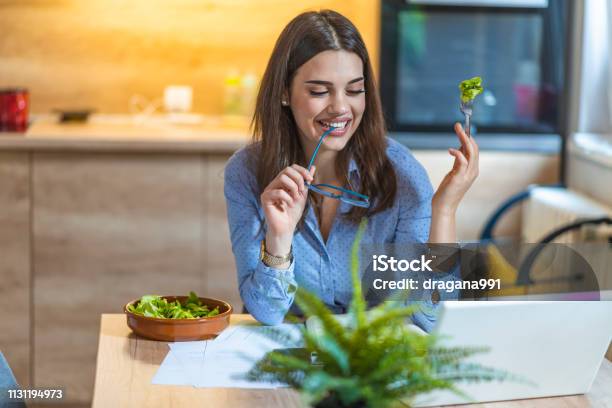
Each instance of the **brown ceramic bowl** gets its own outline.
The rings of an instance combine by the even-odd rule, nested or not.
[[[216,299],[199,297],[200,301],[212,309],[219,306],[219,314],[215,316],[202,318],[190,319],[167,319],[147,317],[128,311],[128,305],[134,305],[138,303],[140,299],[132,301],[125,305],[124,312],[126,313],[128,326],[138,335],[149,339],[172,342],[175,341],[193,341],[213,338],[222,331],[229,325],[232,308],[229,303]],[[161,296],[170,302],[178,300],[182,303],[186,301],[187,296]]]

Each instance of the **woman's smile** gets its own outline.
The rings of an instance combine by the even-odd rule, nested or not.
[[[316,123],[321,130],[321,133],[326,131],[331,128],[335,129],[328,134],[330,136],[343,136],[351,129],[352,119],[349,117],[344,116],[344,117],[335,118],[318,120],[317,119]]]

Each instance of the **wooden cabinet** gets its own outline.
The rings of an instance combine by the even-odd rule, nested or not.
[[[204,169],[204,183],[205,187],[204,200],[203,227],[205,262],[204,268],[206,272],[204,285],[207,294],[229,301],[234,308],[235,313],[242,313],[242,303],[238,291],[238,282],[234,259],[231,247],[224,194],[224,169],[229,156],[225,155],[210,155],[205,157],[203,161]]]
[[[32,175],[33,228],[34,314],[34,382],[37,387],[63,386],[66,390],[67,403],[89,403],[92,396],[100,314],[120,312],[123,304],[144,294],[187,294],[191,289],[202,295],[230,300],[239,308],[235,273],[230,249],[224,204],[222,170],[226,157],[210,157],[199,155],[68,153],[37,153],[33,156]]]
[[[29,165],[30,157],[29,153],[0,152],[0,309],[2,313],[0,320],[0,349],[7,359],[19,383],[24,386],[30,385],[30,346],[31,338],[30,327],[31,307],[30,284],[30,174]]]

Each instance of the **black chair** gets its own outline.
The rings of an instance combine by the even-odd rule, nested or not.
[[[535,283],[531,277],[531,270],[537,258],[546,246],[560,236],[570,231],[581,228],[586,225],[601,225],[603,224],[612,225],[612,219],[608,217],[597,217],[599,218],[580,219],[568,224],[562,226],[552,231],[539,241],[526,255],[518,267],[516,285],[530,285]],[[485,224],[480,236],[480,242],[491,244],[496,243],[493,234],[496,225],[503,215],[511,208],[529,198],[533,189],[537,187],[566,188],[561,184],[554,184],[552,185],[535,185],[529,186],[526,190],[513,195],[500,205],[489,218]],[[583,276],[573,276],[577,280],[593,281]],[[612,238],[610,243],[612,244]]]
[[[511,208],[529,198],[533,189],[541,187],[558,188],[566,189],[563,184],[553,184],[549,185],[530,185],[527,189],[516,194],[510,197],[499,206],[493,213],[486,222],[480,235],[480,242],[489,242],[494,240],[493,235],[494,228],[503,215]]]
[[[552,231],[539,241],[537,245],[526,255],[518,271],[517,284],[529,284],[534,283],[530,277],[530,271],[538,256],[546,246],[558,237],[573,230],[579,229],[586,225],[612,225],[612,218],[606,217],[600,217],[596,218],[580,219],[574,222],[564,225]],[[609,244],[612,244],[612,236],[608,240]],[[578,279],[581,276],[577,276]]]

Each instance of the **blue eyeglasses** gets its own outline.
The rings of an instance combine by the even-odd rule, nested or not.
[[[354,206],[369,208],[370,205],[368,196],[349,190],[339,187],[323,183],[319,184],[310,184],[306,183],[308,189],[328,197],[336,199]],[[320,147],[325,137],[335,129],[332,127],[323,133],[314,151],[307,168],[310,171]],[[333,192],[325,190],[326,189],[333,190]]]

